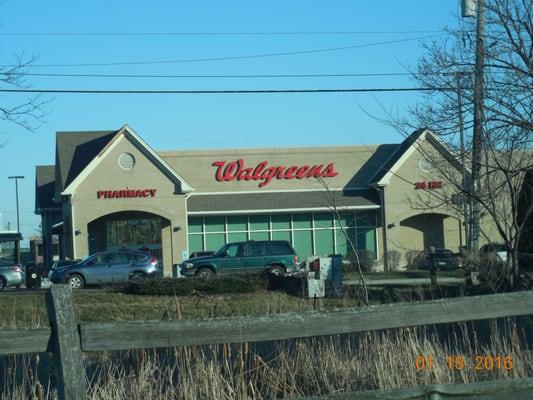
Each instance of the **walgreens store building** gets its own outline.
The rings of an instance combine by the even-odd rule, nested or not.
[[[385,250],[423,249],[431,245],[457,249],[463,242],[460,217],[451,210],[439,208],[428,211],[413,208],[409,200],[413,196],[427,196],[429,191],[444,191],[447,184],[427,160],[427,152],[415,151],[423,148],[448,162],[453,158],[431,132],[424,130],[417,131],[402,143],[368,146],[180,151],[156,151],[127,125],[116,131],[94,132],[57,132],[55,165],[36,167],[36,212],[41,215],[46,257],[52,258],[47,246],[54,234],[60,238],[61,257],[80,258],[98,251],[123,248],[151,250],[161,258],[166,276],[172,274],[172,265],[186,259],[191,252],[202,250],[216,250],[226,242],[276,239],[290,241],[302,260],[313,254],[349,254],[350,248],[340,226],[344,227],[357,249],[371,251],[382,264]]]

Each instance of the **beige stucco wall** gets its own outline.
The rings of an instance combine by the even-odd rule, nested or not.
[[[460,173],[425,139],[418,147],[392,176],[385,190],[388,250],[396,250],[404,253],[409,250],[423,250],[425,246],[424,236],[427,244],[428,237],[442,236],[442,246],[458,252],[459,245],[465,245],[463,233],[460,228],[460,217],[454,208],[446,206],[445,199],[449,199],[452,193],[456,194],[457,190],[449,181],[445,175]],[[433,182],[442,181],[442,188],[434,189],[415,189],[417,182]],[[438,167],[434,166],[431,171],[426,172],[421,169],[420,162],[423,158],[434,160]],[[418,228],[423,224],[423,231]]]
[[[88,254],[88,225],[91,221],[108,214],[125,211],[142,211],[158,215],[170,221],[170,227],[163,229],[162,233],[164,268],[165,275],[170,276],[173,263],[181,262],[181,252],[187,249],[185,195],[175,193],[175,184],[147,158],[143,152],[132,144],[126,137],[121,136],[116,144],[112,146],[97,166],[81,183],[76,189],[70,200],[74,210],[73,225],[74,231],[80,231],[74,235],[74,252],[73,257],[81,258]],[[101,190],[119,190],[128,188],[133,189],[157,189],[156,196],[152,197],[97,199],[97,192]],[[126,152],[132,154],[136,161],[134,168],[128,171],[121,168],[118,163],[119,156]]]
[[[377,170],[376,168],[362,168],[372,155],[376,166],[382,165],[395,145],[369,146],[318,147],[314,148],[242,149],[171,152],[158,152],[178,173],[191,183],[197,192],[257,191],[272,190],[294,190],[323,189],[322,185],[314,178],[300,179],[274,179],[264,187],[259,187],[261,181],[255,180],[237,180],[220,182],[214,178],[218,167],[211,165],[216,161],[223,161],[230,162],[240,159],[244,160],[244,167],[256,167],[261,161],[267,161],[269,167],[283,166],[287,168],[291,166],[316,165],[326,166],[333,162],[338,176],[323,179],[329,188],[364,187]]]

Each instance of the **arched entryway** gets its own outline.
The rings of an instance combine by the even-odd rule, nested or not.
[[[461,227],[460,222],[457,218],[447,215],[439,213],[424,213],[412,216],[400,221],[400,227],[399,238],[402,242],[402,247],[419,250],[426,249],[430,247],[451,249],[457,251],[461,243]]]
[[[92,221],[88,224],[88,242],[89,254],[101,251],[119,249],[141,250],[148,251],[158,257],[160,265],[164,265],[163,253],[163,248],[172,246],[171,231],[171,224],[169,220],[153,213],[138,211],[124,211],[107,214]]]

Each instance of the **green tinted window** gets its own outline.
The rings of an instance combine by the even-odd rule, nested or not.
[[[275,214],[271,216],[272,225],[272,229],[274,230],[281,229],[290,229],[290,215],[288,214]]]
[[[336,243],[337,247],[336,249],[337,254],[346,255],[353,252],[350,242],[356,247],[355,238],[355,233],[353,229],[345,229],[346,236],[341,229],[336,229]]]
[[[204,221],[206,232],[224,232],[225,228],[225,219],[224,217],[220,217],[216,216],[218,217],[206,217],[205,216]]]
[[[315,238],[315,244],[316,248],[315,250],[315,254],[320,255],[327,255],[334,254],[335,252],[333,244],[333,230],[329,230],[324,229],[324,230],[314,230]]]
[[[225,235],[222,233],[218,234],[207,234],[205,235],[206,239],[206,246],[205,250],[216,251],[225,244]]]
[[[305,260],[309,256],[313,254],[312,247],[312,230],[303,230],[301,231],[294,231],[294,242],[293,246],[297,254],[301,260]]]
[[[356,215],[357,219],[357,223],[356,221],[357,226],[375,226],[375,212],[371,211],[367,211],[363,212],[358,212]]]
[[[188,231],[191,233],[198,233],[202,232],[202,218],[200,217],[189,217],[188,220]]]
[[[293,214],[293,226],[295,229],[300,228],[311,228],[312,224],[311,220],[313,216],[309,213],[304,213],[302,214]]]
[[[376,251],[376,247],[375,228],[357,228],[357,247],[359,251],[363,249],[368,250],[375,252]]]
[[[203,245],[203,240],[202,235],[195,234],[190,234],[189,237],[189,253],[195,252],[196,251],[200,251],[204,250]]]
[[[250,232],[250,240],[257,240],[255,241],[264,240],[269,240],[269,232]]]
[[[247,229],[247,216],[228,216],[227,219],[227,223],[228,231],[246,231]]]
[[[273,231],[272,234],[272,240],[285,240],[291,243],[291,235],[290,231]]]
[[[314,215],[314,227],[317,228],[331,228],[333,225],[333,221],[332,214],[330,213],[317,213],[315,214]]]
[[[249,217],[250,225],[250,230],[269,230],[269,216],[267,215],[252,215]]]
[[[337,226],[341,226],[346,227],[346,228],[355,226],[355,214],[351,213],[340,213],[340,217],[336,222]]]
[[[245,241],[247,240],[247,236],[246,232],[233,233],[229,232],[231,233],[228,233],[228,243],[241,242]]]

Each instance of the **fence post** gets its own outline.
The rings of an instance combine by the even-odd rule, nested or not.
[[[46,294],[46,301],[49,319],[51,324],[52,332],[51,336],[54,362],[57,374],[57,390],[59,400],[78,400],[86,398],[86,392],[85,369],[83,364],[79,332],[73,304],[72,289],[67,285],[52,285]]]

